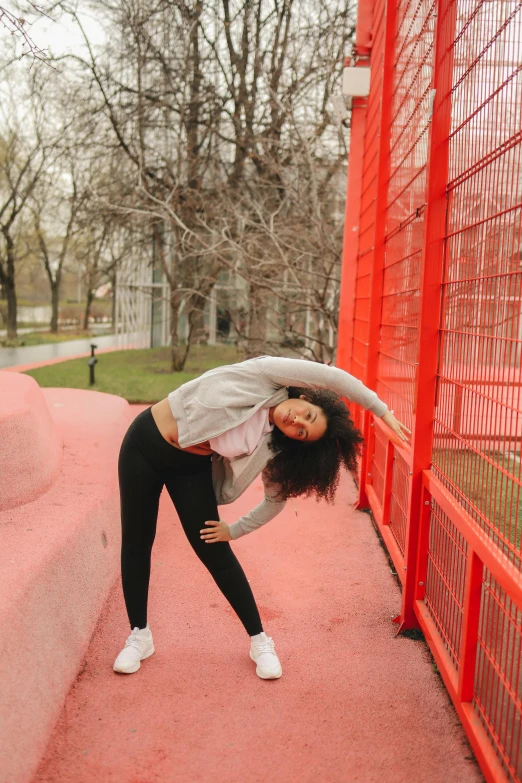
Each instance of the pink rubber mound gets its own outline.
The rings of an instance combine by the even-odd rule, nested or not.
[[[0,373],[0,442],[2,446],[0,453],[0,511],[16,507],[31,502],[47,491],[52,485],[60,472],[63,448],[62,441],[54,425],[42,392],[36,381],[30,376],[12,373]]]
[[[0,783],[30,783],[62,709],[67,694],[76,677],[109,590],[119,571],[120,532],[117,469],[119,447],[129,422],[129,404],[122,398],[97,392],[72,389],[41,389],[31,377],[0,372],[1,407],[0,436],[2,444],[0,470],[2,565],[0,572],[0,654],[4,676],[0,678]]]

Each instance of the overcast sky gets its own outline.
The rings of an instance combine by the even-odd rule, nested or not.
[[[73,50],[77,51],[83,47],[83,38],[77,26],[69,16],[62,14],[55,23],[42,16],[38,19],[34,16],[28,18],[32,23],[29,30],[30,35],[36,45],[43,50],[49,50],[57,56]],[[102,25],[88,12],[82,11],[79,15],[91,43],[95,45],[103,43],[106,37],[106,33]],[[2,6],[10,11],[14,10],[13,3],[8,0],[0,0]],[[0,35],[8,35],[7,31],[0,27]],[[21,52],[21,44],[18,48]]]

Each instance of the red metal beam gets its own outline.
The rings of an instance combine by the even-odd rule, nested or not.
[[[356,27],[356,49],[358,53],[363,54],[370,52],[372,43],[372,28],[374,4],[371,0],[361,0],[358,6],[358,11]]]
[[[468,553],[462,619],[463,626],[459,656],[460,664],[459,668],[458,697],[461,702],[472,702],[473,694],[476,664],[478,635],[483,575],[484,566],[482,562],[473,549],[469,546]]]
[[[418,551],[416,575],[415,586],[415,600],[423,600],[425,595],[428,564],[429,533],[431,517],[431,502],[429,493],[423,481],[421,497],[421,503],[418,538]]]
[[[375,197],[376,201],[371,280],[371,296],[369,308],[368,343],[366,370],[365,377],[361,379],[370,389],[375,389],[377,385],[379,354],[385,244],[386,218],[388,202],[388,187],[390,172],[390,158],[389,131],[391,120],[391,101],[386,99],[393,91],[395,56],[397,0],[386,0],[383,62],[384,66],[381,91],[379,127],[381,140],[379,146],[378,166],[375,187]],[[363,454],[361,461],[361,488],[364,488],[365,478],[371,469],[371,459],[366,450]],[[373,416],[367,414],[364,419],[362,431],[366,441],[369,441],[369,429]],[[369,501],[361,490],[359,507],[366,507]]]
[[[336,365],[350,373],[353,345],[353,333],[356,291],[357,263],[359,248],[359,227],[361,208],[361,197],[367,110],[368,102],[367,98],[353,98],[350,128],[350,141],[342,260]],[[355,57],[355,66],[367,66],[371,51],[373,8],[373,0],[362,0],[358,8],[354,53]],[[346,58],[345,65],[350,64],[352,58]]]
[[[359,244],[359,226],[361,203],[361,190],[364,155],[364,142],[366,126],[367,99],[354,99],[352,107],[350,145],[346,203],[341,277],[336,366],[351,372],[351,367],[357,267],[357,259]]]
[[[439,351],[439,338],[445,231],[447,214],[447,184],[449,173],[449,138],[451,127],[451,100],[453,80],[453,47],[456,23],[456,3],[452,0],[439,0],[436,19],[434,63],[432,88],[436,90],[428,145],[427,182],[420,292],[419,337],[412,442],[411,478],[408,507],[405,562],[407,575],[403,596],[401,615],[401,629],[415,627],[417,623],[414,608],[415,595],[417,587],[416,568],[418,554],[418,537],[422,487],[422,472],[431,466]]]

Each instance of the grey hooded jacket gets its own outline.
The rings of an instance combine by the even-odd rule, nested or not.
[[[359,380],[339,368],[305,360],[263,356],[236,364],[218,367],[183,385],[168,395],[169,404],[178,427],[178,443],[184,448],[206,441],[242,423],[260,408],[270,408],[289,398],[287,388],[291,386],[318,389],[329,389],[381,417],[388,411],[387,406]],[[253,454],[228,459],[214,453],[212,457],[213,484],[218,505],[232,503],[241,495],[262,471],[274,454],[269,448],[270,432],[261,439]],[[231,538],[236,539],[264,525],[282,511],[286,503],[277,499],[278,487],[265,482],[265,499],[249,513],[230,526]]]

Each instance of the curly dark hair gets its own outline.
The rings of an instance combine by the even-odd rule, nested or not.
[[[307,443],[288,437],[278,428],[274,427],[269,447],[275,454],[263,471],[269,481],[280,485],[280,499],[285,500],[291,497],[315,495],[317,499],[324,499],[328,502],[332,503],[339,483],[341,463],[355,476],[357,468],[357,458],[360,454],[363,437],[352,421],[349,411],[344,402],[337,394],[328,390],[318,390],[293,387],[288,387],[289,397],[294,398],[304,395],[311,403],[320,407],[327,418],[327,429],[322,438]]]

